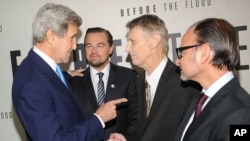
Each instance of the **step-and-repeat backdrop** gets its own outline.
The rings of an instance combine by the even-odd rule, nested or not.
[[[164,20],[169,31],[170,35],[170,42],[169,58],[174,61],[176,57],[174,50],[180,43],[181,37],[189,26],[198,20],[209,17],[213,17],[224,18],[233,24],[239,34],[240,61],[238,65],[236,73],[245,89],[250,93],[249,76],[250,72],[249,68],[250,62],[249,55],[250,57],[250,32],[248,28],[250,27],[250,17],[249,13],[250,5],[250,0],[41,0],[37,1],[31,0],[0,0],[0,73],[0,136],[1,140],[10,141],[24,141],[26,138],[22,127],[13,109],[11,98],[11,87],[14,74],[18,66],[32,46],[32,23],[34,16],[40,7],[47,2],[61,3],[71,8],[81,15],[83,19],[83,24],[81,28],[82,35],[79,39],[78,44],[78,48],[72,55],[72,60],[69,64],[65,64],[64,69],[75,69],[81,67],[86,67],[86,62],[84,58],[82,47],[83,47],[83,37],[85,32],[88,27],[100,26],[110,30],[114,37],[115,49],[111,61],[116,64],[128,67],[132,67],[125,51],[126,41],[125,37],[127,30],[124,25],[130,20],[143,14],[155,14]]]

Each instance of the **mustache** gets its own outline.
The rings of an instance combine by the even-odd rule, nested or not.
[[[93,53],[89,55],[90,57],[93,56],[101,56],[99,54]]]

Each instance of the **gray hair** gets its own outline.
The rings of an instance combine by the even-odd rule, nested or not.
[[[34,19],[32,27],[33,27],[33,39],[34,43],[38,43],[44,41],[46,32],[50,29],[52,29],[54,33],[60,37],[62,37],[66,32],[67,34],[68,24],[75,24],[79,27],[82,23],[82,21],[81,17],[72,10],[69,8],[65,6],[58,4],[48,3],[46,4],[40,8]]]
[[[146,14],[144,15],[143,15],[130,21],[126,24],[126,27],[130,30],[135,27],[140,27],[142,30],[150,35],[155,34],[155,33],[160,35],[162,38],[162,42],[161,42],[164,48],[163,48],[167,55],[169,47],[168,42],[169,37],[168,35],[168,31],[165,25],[164,21],[157,16],[152,14]]]

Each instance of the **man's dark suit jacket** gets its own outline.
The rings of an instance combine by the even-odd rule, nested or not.
[[[233,79],[220,89],[214,96],[207,104],[199,116],[189,127],[189,129],[184,138],[183,141],[229,141],[230,135],[230,125],[236,124],[245,124],[250,125],[250,97],[248,93],[241,87],[239,82],[237,78],[233,78]],[[178,130],[176,141],[180,141],[183,131],[189,119],[194,111],[199,95],[197,98],[192,101],[182,122]]]
[[[138,93],[138,121],[139,139],[137,140],[144,141],[173,141],[175,137],[178,126],[181,121],[181,117],[185,108],[193,97],[199,93],[200,93],[200,90],[185,86],[186,84],[183,83],[180,78],[180,74],[178,73],[177,68],[169,58],[168,61],[162,74],[158,74],[161,76],[158,84],[153,102],[150,113],[148,118],[146,118],[145,85],[145,71],[139,76],[138,81],[137,87]],[[195,83],[197,87],[197,84]]]
[[[115,99],[122,98],[127,98],[128,102],[124,104],[120,104],[117,108],[117,118],[106,123],[105,131],[108,138],[110,133],[116,132],[124,134],[129,138],[131,136],[136,133],[136,127],[137,121],[136,117],[137,109],[136,105],[137,101],[136,88],[136,81],[137,75],[133,70],[110,63],[110,69],[107,87],[106,92],[105,102]],[[84,112],[86,117],[90,116],[97,110],[98,106],[96,97],[93,85],[90,74],[90,70],[89,68],[84,71],[84,77],[72,77],[70,80],[70,84],[73,90],[77,96],[80,102],[82,109]]]
[[[26,132],[27,137],[27,141],[87,141],[91,141],[97,138],[104,138],[104,132],[101,123],[98,118],[94,115],[85,120],[79,104],[76,98],[71,89],[68,89],[62,82],[57,75],[46,62],[31,49],[28,55],[23,61],[16,72],[14,78],[12,89],[12,96],[14,107],[21,122]]]

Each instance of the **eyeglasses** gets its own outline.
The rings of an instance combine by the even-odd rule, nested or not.
[[[203,45],[201,44],[202,45],[197,45],[185,46],[177,48],[176,49],[177,56],[179,59],[182,58],[182,51],[192,48],[197,47]]]

